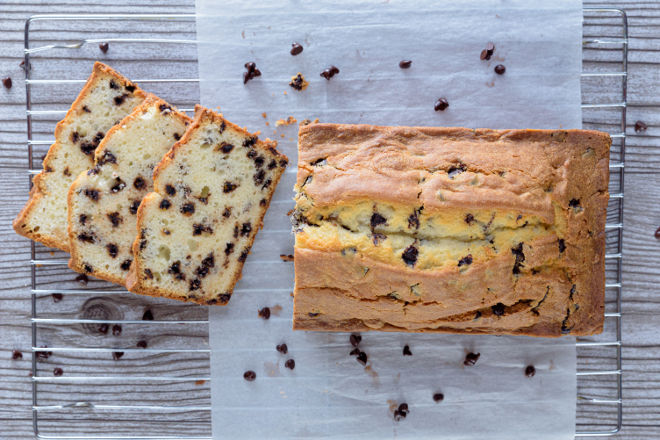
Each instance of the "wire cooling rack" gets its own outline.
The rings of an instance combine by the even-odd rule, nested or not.
[[[208,320],[205,308],[137,296],[102,281],[80,279],[67,268],[66,254],[31,243],[31,297],[33,424],[36,439],[165,439],[190,440],[210,439],[211,419],[209,376]],[[30,178],[40,171],[41,159],[52,142],[53,125],[62,118],[84,81],[92,60],[107,61],[132,79],[189,113],[199,98],[194,15],[44,15],[28,18],[25,29],[26,103],[28,167]],[[610,132],[613,141],[610,166],[610,194],[606,231],[606,317],[603,335],[577,339],[578,377],[576,437],[614,436],[622,426],[621,326],[622,252],[628,32],[626,12],[618,9],[585,9],[583,31],[583,127]],[[108,53],[100,52],[99,43],[110,43]]]

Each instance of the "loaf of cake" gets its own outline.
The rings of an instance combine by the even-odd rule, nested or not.
[[[385,127],[362,125],[313,124],[300,127],[296,206],[292,217],[295,234],[294,329],[328,331],[386,331],[515,334],[535,336],[587,335],[601,332],[604,318],[604,255],[610,137],[603,132],[580,130],[492,130],[488,129]]]
[[[238,280],[276,186],[289,160],[275,149],[276,143],[268,140],[263,141],[210,110],[198,107],[193,121],[182,138],[158,165],[154,172],[154,191],[144,198],[138,210],[137,229],[138,235],[133,245],[134,260],[126,283],[128,290],[137,293],[211,305],[226,305]]]
[[[69,189],[68,198],[68,228],[71,258],[68,265],[74,270],[116,283],[124,285],[132,260],[132,245],[136,236],[137,211],[143,197],[153,189],[152,173],[155,167],[170,149],[183,135],[191,119],[154,95],[150,95],[132,113],[108,131],[96,150],[93,167],[79,175]]]
[[[69,245],[67,230],[67,192],[76,177],[82,172],[93,166],[95,150],[110,128],[119,122],[144,100],[145,94],[133,83],[106,65],[96,61],[91,75],[82,90],[62,121],[57,124],[55,131],[55,141],[50,148],[43,162],[43,170],[33,178],[33,184],[28,202],[13,222],[13,227],[18,234],[52,247],[68,251]]]

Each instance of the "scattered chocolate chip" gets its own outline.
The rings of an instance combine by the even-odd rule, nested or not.
[[[138,189],[139,190],[143,189],[146,185],[146,181],[140,176],[136,177],[133,183],[134,188]]]
[[[437,111],[443,111],[449,107],[448,99],[444,98],[440,98],[435,102],[434,106],[434,110]]]
[[[489,54],[487,50],[485,49],[483,49],[480,54],[480,60],[489,60],[492,54]]]
[[[23,357],[23,355],[21,351],[15,349],[15,350],[12,351],[12,355],[11,359],[14,360],[21,360]]]
[[[367,354],[363,351],[360,351],[356,358],[359,363],[366,366],[368,358]]]
[[[564,239],[558,239],[558,244],[559,252],[562,253],[564,252],[566,248]]]
[[[270,318],[271,312],[269,307],[264,307],[258,311],[258,316],[265,320],[267,320]]]
[[[11,89],[12,87],[12,79],[9,77],[5,77],[7,78],[3,78],[2,81],[3,86],[7,89]]]
[[[409,412],[409,409],[407,404],[402,402],[394,412],[394,419],[395,421],[399,421],[403,418],[407,418],[406,417]]]
[[[23,60],[19,65],[20,68],[24,71],[26,71],[25,62],[25,60]],[[28,63],[28,67],[27,70],[31,70],[31,65],[32,64]]]
[[[371,228],[373,229],[378,225],[386,223],[387,220],[383,216],[378,213],[373,213],[370,220]]]
[[[118,324],[114,324],[112,328],[112,334],[113,336],[117,336],[121,335],[122,331],[122,326]]]
[[[491,308],[494,315],[498,316],[502,316],[504,314],[505,310],[505,305],[502,303],[496,303],[498,304],[492,306]]]
[[[357,348],[362,339],[361,335],[355,334],[351,334],[349,338],[349,340],[352,346]]]
[[[640,120],[637,120],[634,125],[634,129],[636,133],[643,132],[644,132],[648,129],[648,125],[644,122]]]
[[[36,351],[34,355],[38,362],[46,360],[53,354],[51,351]],[[47,348],[47,346],[46,345],[39,347],[42,348]]]
[[[506,69],[504,65],[500,64],[499,64],[494,67],[494,72],[499,75],[501,75],[505,73]]]
[[[417,260],[418,254],[418,250],[413,246],[415,245],[411,245],[406,248],[402,254],[402,258],[404,262],[408,265],[412,267],[414,267],[415,264]]]
[[[294,359],[288,359],[285,363],[285,367],[292,370],[295,368],[295,363]]]
[[[528,377],[532,377],[534,376],[536,371],[534,366],[532,365],[528,365],[525,370],[525,376]]]
[[[657,228],[654,234],[654,236],[656,239],[660,239],[660,227],[658,227],[658,230]]]
[[[340,72],[338,68],[335,66],[329,66],[331,67],[327,68],[321,72],[320,76],[328,80]]]
[[[288,352],[288,348],[286,344],[284,343],[277,345],[276,348],[277,351],[282,354],[287,354]]]
[[[54,302],[56,303],[61,301],[63,298],[63,294],[59,293],[54,293],[52,294],[51,294],[53,301]]]
[[[464,265],[468,265],[472,264],[473,260],[473,258],[471,254],[468,254],[468,255],[462,258],[458,263],[458,267],[460,267]]]
[[[473,353],[471,352],[466,355],[464,362],[464,366],[474,366],[477,362],[480,356],[480,353]]]
[[[57,377],[62,376],[63,374],[63,369],[59,367],[55,367],[53,370],[53,375]]]
[[[442,393],[435,393],[434,395],[433,393],[433,398],[434,402],[438,403],[444,400],[444,394]]]
[[[254,371],[250,370],[249,370],[245,372],[243,376],[245,380],[250,382],[255,380],[256,378],[256,374]]]
[[[124,352],[113,352],[112,355],[113,360],[119,360],[124,354]]]
[[[129,270],[132,260],[130,259],[126,259],[121,263],[120,268],[121,269],[125,271]]]
[[[399,67],[402,69],[406,69],[410,68],[412,64],[412,60],[403,60],[399,62]]]
[[[150,321],[155,319],[150,309],[147,309],[143,314],[142,320]]]
[[[104,54],[107,53],[109,48],[109,44],[106,42],[102,43],[100,43],[98,47]]]
[[[261,74],[260,70],[256,68],[256,64],[253,62],[249,62],[245,64],[246,72],[243,73],[243,83],[245,84],[250,80],[255,78],[256,77],[261,76]]]
[[[100,324],[97,328],[97,331],[101,334],[107,334],[109,330],[109,325],[106,323],[102,323],[104,324]]]
[[[410,349],[409,345],[405,345],[403,348],[403,353],[402,351],[403,356],[412,356],[412,353]]]
[[[490,42],[488,42],[486,46],[486,50],[492,55],[494,53],[495,47],[494,43]]]
[[[303,46],[296,42],[295,42],[291,45],[292,47],[289,53],[293,56],[295,56],[303,52]]]
[[[351,356],[355,356],[359,355],[360,351],[360,349],[356,347],[357,348],[355,348],[348,354]]]
[[[146,340],[139,340],[136,345],[139,349],[140,348],[146,349],[148,345]]]

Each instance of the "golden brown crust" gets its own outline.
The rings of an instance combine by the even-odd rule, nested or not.
[[[17,216],[12,225],[16,233],[32,240],[40,242],[47,246],[56,248],[68,252],[69,248],[68,234],[65,230],[61,236],[51,236],[43,235],[28,228],[26,224],[33,211],[46,192],[42,181],[47,175],[46,171],[53,158],[61,148],[61,144],[57,141],[64,129],[78,113],[82,112],[83,101],[101,75],[109,75],[113,76],[124,84],[134,84],[109,66],[97,61],[94,64],[92,72],[85,85],[62,120],[57,123],[55,130],[55,142],[51,146],[43,161],[43,170],[33,178],[28,200],[26,204]],[[134,92],[135,96],[146,96],[144,92],[136,87]]]
[[[305,205],[303,225],[296,238],[295,261],[294,329],[336,331],[384,330],[395,331],[521,334],[536,336],[584,335],[602,332],[604,304],[604,235],[608,193],[609,135],[587,130],[500,130],[453,128],[379,127],[360,125],[312,124],[299,128],[298,207]],[[477,210],[502,214],[512,212],[540,219],[541,225],[526,235],[529,240],[519,245],[510,245],[485,254],[472,251],[469,263],[438,264],[439,255],[431,267],[420,269],[407,266],[401,259],[401,253],[388,259],[378,245],[359,246],[341,250],[341,238],[350,235],[354,242],[361,232],[351,230],[330,236],[328,224],[340,220],[314,217],[312,213],[345,214],[367,200],[377,206],[410,207],[411,212],[422,207],[424,215],[466,214]],[[421,257],[426,242],[443,252],[443,237],[418,236],[416,231],[398,230],[391,232],[415,239]],[[501,244],[498,233],[521,234],[527,223],[516,228],[493,228],[494,243]],[[516,268],[516,260],[524,255],[524,263]],[[462,243],[459,235],[448,236],[457,243]],[[310,240],[317,233],[321,239]]]
[[[212,122],[230,127],[244,135],[253,136],[256,140],[256,135],[250,134],[244,129],[228,121],[218,114],[197,104],[195,108],[195,117],[186,132],[164,157],[154,170],[154,188],[160,188],[159,176],[163,170],[172,165],[176,157],[178,151],[185,147],[194,132],[205,122]],[[126,281],[126,286],[129,291],[145,295],[169,298],[182,301],[180,292],[167,290],[159,287],[147,286],[139,274],[143,273],[142,260],[138,258],[140,243],[140,236],[138,236],[133,244],[133,253],[135,257],[129,271]],[[263,219],[271,202],[272,196],[283,173],[279,172],[273,176],[273,181],[265,198],[266,202],[260,216],[255,224],[254,230],[259,232],[263,227]],[[288,157],[276,150],[277,143],[268,139],[263,141],[257,139],[254,144],[254,148],[276,156],[288,163]],[[137,231],[141,231],[145,216],[145,212],[148,208],[159,197],[157,193],[150,193],[143,200],[138,210],[137,217]],[[226,305],[227,301],[223,302],[215,301],[208,302],[208,298],[195,298],[189,297],[184,301],[208,305]],[[243,262],[241,262],[239,269],[231,282],[230,293],[241,277]],[[251,236],[246,248],[251,249],[256,237],[256,233]]]

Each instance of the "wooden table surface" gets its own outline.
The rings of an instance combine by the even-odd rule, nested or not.
[[[628,12],[631,36],[629,58],[627,150],[626,162],[623,291],[623,388],[624,404],[623,427],[616,439],[660,439],[660,299],[657,294],[660,281],[660,240],[653,236],[660,223],[660,12],[660,1],[630,1],[586,2],[585,6],[605,6],[622,8]],[[3,189],[0,193],[0,306],[0,440],[32,438],[31,338],[30,247],[28,241],[13,233],[11,222],[27,198],[27,169],[24,74],[19,65],[23,55],[23,32],[25,19],[33,14],[54,13],[194,13],[194,0],[160,0],[156,2],[117,0],[110,6],[99,0],[87,0],[83,11],[79,2],[64,0],[42,3],[36,0],[0,1],[0,77],[12,77],[13,87],[9,90],[0,87],[0,173]],[[48,373],[55,366],[62,366],[70,376],[81,376],[91,371],[97,375],[136,376],[159,372],[190,378],[191,382],[141,386],[129,383],[106,390],[103,386],[89,385],[81,392],[107,396],[109,404],[119,399],[151,402],[205,406],[211,404],[208,386],[195,379],[209,375],[208,354],[183,357],[176,354],[156,354],[133,359],[128,351],[125,362],[97,361],[93,352],[73,355],[57,352],[38,366]],[[180,433],[183,426],[188,435],[210,435],[209,417],[198,413],[176,412],[165,416],[150,416],[146,424],[140,414],[129,414],[98,435],[119,435],[124,432],[136,432],[136,426],[143,426],[145,435],[155,431],[160,435]],[[143,310],[150,307],[158,319],[178,318],[205,320],[206,312],[203,308],[167,307],[161,302],[126,295],[120,304],[106,303],[103,309],[109,319],[140,319]],[[150,337],[150,347],[205,347],[206,327],[201,323],[181,334],[171,329],[135,334],[125,325],[121,344]],[[96,327],[77,326],[66,329],[44,325],[45,341],[49,337],[70,338],[73,344],[86,344],[80,336],[91,338],[90,348],[99,337]],[[50,384],[43,384],[39,405],[67,402],[71,392]],[[594,381],[589,391],[591,395],[612,395],[612,382]],[[610,410],[579,413],[580,420],[598,424]],[[72,302],[62,301],[57,316],[80,317],[81,310],[66,309]],[[638,119],[647,122],[647,132],[635,133],[634,124]],[[65,269],[54,269],[45,275],[45,283],[60,276]],[[58,424],[45,421],[43,430],[52,435]],[[195,55],[188,50],[180,56],[194,65]],[[23,352],[23,360],[11,360],[14,349]],[[86,310],[93,314],[94,305],[84,300]],[[98,416],[84,415],[95,418],[94,423],[104,426]],[[589,364],[589,359],[580,359],[580,365]],[[180,401],[182,393],[190,398]],[[50,418],[57,419],[57,411]]]

